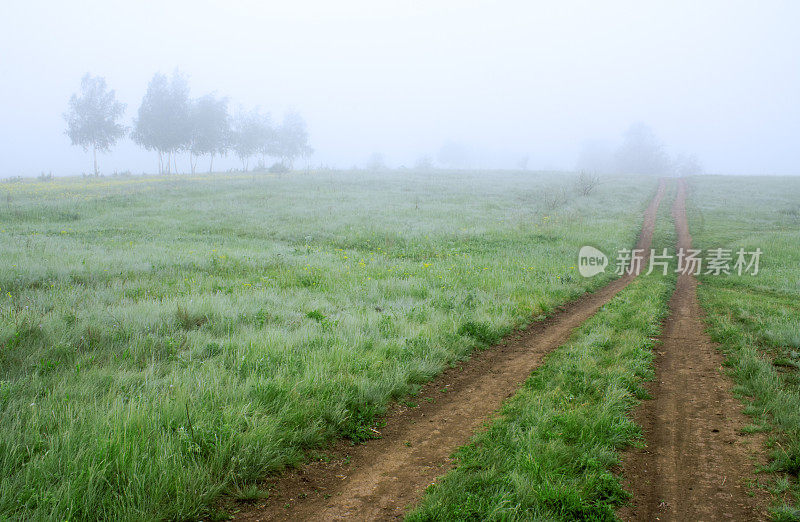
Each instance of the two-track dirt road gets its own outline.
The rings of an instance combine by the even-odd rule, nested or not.
[[[697,280],[691,275],[681,273],[670,303],[670,315],[665,323],[656,359],[656,379],[648,388],[653,399],[642,404],[634,418],[644,429],[646,448],[628,451],[623,462],[623,475],[626,489],[633,494],[631,504],[621,510],[620,515],[625,520],[726,520],[745,521],[766,519],[763,493],[748,487],[747,482],[753,478],[754,459],[760,457],[763,437],[755,435],[743,435],[740,431],[749,421],[741,412],[741,404],[732,395],[732,382],[722,371],[723,358],[705,331],[702,311],[696,295]],[[679,249],[692,248],[686,212],[687,183],[681,178],[673,210]]]
[[[568,304],[547,320],[535,323],[499,345],[476,354],[457,368],[448,370],[423,388],[418,398],[419,408],[396,407],[386,418],[386,425],[381,431],[381,438],[356,446],[341,443],[332,453],[336,456],[329,462],[315,462],[277,478],[271,486],[271,494],[266,503],[243,509],[238,515],[239,520],[378,520],[401,518],[407,508],[419,499],[427,486],[451,467],[450,455],[497,411],[503,400],[514,394],[535,368],[540,365],[545,355],[565,342],[573,330],[594,314],[628,284],[635,275],[626,275],[597,291]],[[637,247],[649,252],[658,208],[665,191],[663,180],[646,211]]]
[[[272,480],[268,502],[246,507],[239,513],[239,520],[397,520],[420,498],[425,488],[452,466],[449,456],[497,411],[503,400],[515,393],[547,353],[564,343],[573,331],[626,286],[636,275],[627,275],[565,306],[546,321],[538,322],[495,347],[475,354],[470,360],[446,372],[424,387],[416,400],[420,406],[412,408],[396,405],[387,416],[380,438],[355,447],[343,442],[332,450],[332,460],[314,462]],[[697,280],[690,274],[681,274],[670,302],[670,315],[665,323],[656,359],[656,380],[648,386],[652,397],[635,411],[636,421],[644,427],[646,447],[625,452],[622,469],[626,489],[633,494],[631,502],[618,513],[626,520],[758,520],[766,517],[764,492],[748,486],[756,460],[762,457],[762,435],[741,435],[740,430],[748,421],[731,392],[732,384],[722,371],[722,356],[706,334],[696,293]],[[672,213],[678,235],[678,248],[690,249],[691,243],[685,209],[687,184],[680,179]],[[663,180],[646,213],[637,248],[650,249],[657,210],[666,189]]]

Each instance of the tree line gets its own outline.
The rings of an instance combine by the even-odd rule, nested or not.
[[[644,123],[639,122],[630,126],[623,135],[622,143],[614,150],[596,143],[585,144],[579,156],[577,164],[577,170],[598,173],[610,173],[639,174],[665,176],[686,176],[699,174],[703,173],[703,168],[697,156],[690,154],[678,154],[673,156],[667,153],[662,143],[651,128]]]
[[[107,152],[121,139],[128,136],[137,144],[147,150],[158,153],[159,174],[177,173],[177,155],[188,154],[191,172],[195,173],[199,158],[207,158],[210,172],[215,158],[233,153],[241,160],[243,169],[247,170],[252,159],[257,156],[265,166],[268,158],[275,159],[274,170],[288,170],[297,158],[306,156],[313,152],[308,143],[309,137],[305,122],[297,112],[288,112],[280,123],[273,124],[269,115],[256,108],[248,110],[240,107],[231,115],[228,98],[210,94],[195,99],[191,97],[187,78],[176,70],[170,77],[157,72],[151,80],[130,128],[121,123],[127,105],[117,101],[114,89],[109,89],[104,78],[87,74],[82,78],[80,92],[72,95],[68,103],[68,110],[64,115],[67,125],[66,134],[74,145],[92,153],[95,176],[99,174],[96,152]]]

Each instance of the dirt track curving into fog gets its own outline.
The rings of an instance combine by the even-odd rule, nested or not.
[[[415,401],[420,406],[412,408],[396,405],[385,418],[386,426],[381,429],[380,438],[353,447],[343,441],[332,450],[333,458],[328,462],[314,462],[276,478],[270,483],[271,493],[266,503],[241,507],[237,519],[244,520],[384,520],[400,518],[409,506],[418,501],[426,487],[452,466],[450,456],[455,449],[467,442],[474,431],[492,418],[504,399],[514,394],[547,353],[564,343],[573,331],[628,284],[634,276],[628,274],[597,291],[564,306],[551,317],[511,336],[496,346],[480,352],[457,367],[447,370],[422,389]],[[655,196],[646,211],[637,247],[649,251],[658,207],[665,191],[665,184],[662,180]]]
[[[625,520],[737,520],[762,520],[767,518],[763,493],[747,486],[753,475],[755,459],[760,458],[763,436],[743,435],[739,432],[749,421],[741,412],[741,404],[732,396],[732,382],[722,371],[723,358],[705,331],[702,312],[696,294],[697,281],[692,275],[681,274],[670,302],[670,315],[665,323],[656,359],[656,379],[648,388],[653,399],[643,403],[636,413],[635,419],[644,429],[646,448],[630,450],[623,460],[623,475],[626,489],[633,494],[631,503],[618,513]],[[681,178],[673,211],[679,248],[692,248],[685,210],[687,183]]]

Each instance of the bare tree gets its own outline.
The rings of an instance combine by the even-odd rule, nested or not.
[[[599,175],[588,173],[584,171],[581,171],[576,181],[576,190],[583,196],[589,196],[595,189],[600,181]]]

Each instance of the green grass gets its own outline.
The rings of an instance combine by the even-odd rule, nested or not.
[[[698,292],[701,303],[708,315],[707,321],[712,338],[719,343],[726,356],[726,363],[737,384],[736,391],[746,404],[745,412],[752,416],[754,424],[745,429],[770,431],[770,469],[781,474],[773,490],[775,497],[774,518],[778,520],[800,520],[800,510],[796,508],[800,493],[797,480],[800,467],[800,303],[800,178],[697,177],[692,179],[690,226],[696,248],[730,248],[735,251],[742,247],[748,252],[760,247],[763,252],[758,275],[703,276]]]
[[[386,174],[317,172],[280,177],[243,175],[62,180],[0,184],[0,519],[182,519],[202,517],[221,492],[249,498],[257,494],[249,485],[267,474],[302,461],[309,451],[343,435],[357,441],[369,436],[369,425],[391,399],[402,397],[452,363],[561,304],[608,281],[607,275],[583,280],[574,267],[578,247],[589,243],[607,252],[634,245],[643,209],[655,190],[655,179],[607,178],[594,195],[578,196],[572,177],[556,174],[474,172],[423,174],[411,172]]]
[[[647,393],[640,385],[653,377],[652,350],[663,319],[668,314],[668,301],[674,289],[675,276],[654,274],[639,277],[575,332],[568,343],[550,354],[515,396],[505,403],[497,420],[456,453],[457,467],[429,488],[420,504],[408,517],[409,521],[449,520],[614,520],[614,512],[628,497],[612,468],[619,463],[619,450],[641,439],[640,427],[629,418],[630,411]],[[669,212],[675,189],[672,185],[660,207],[653,247],[662,248],[675,243],[675,234]]]

